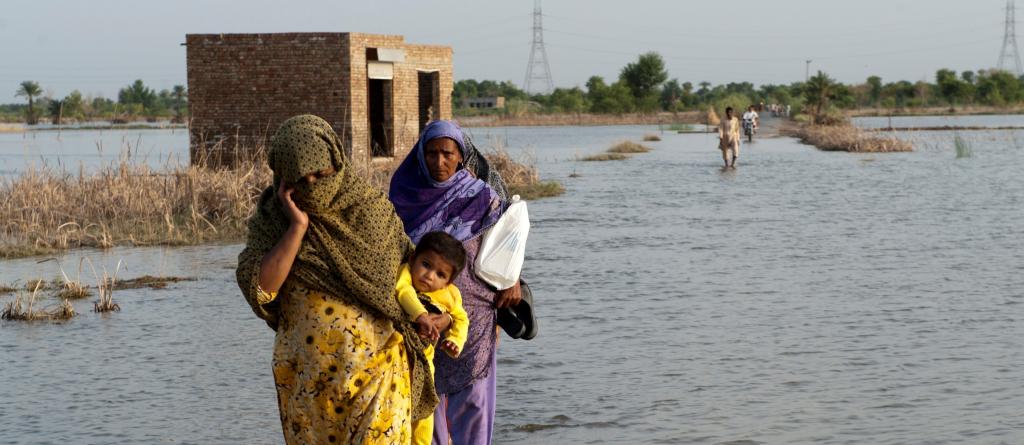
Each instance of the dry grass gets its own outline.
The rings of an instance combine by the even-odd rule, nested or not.
[[[82,284],[81,279],[81,273],[86,259],[83,257],[79,262],[78,274],[75,279],[71,279],[65,271],[62,265],[58,259],[54,258],[43,261],[56,261],[63,279],[63,283],[54,283],[58,291],[56,297],[66,300],[71,299],[79,299],[89,297],[91,293],[87,286]]]
[[[561,195],[565,190],[561,183],[552,180],[547,181],[541,180],[535,158],[527,153],[518,159],[514,158],[505,148],[504,144],[498,139],[492,139],[489,143],[489,147],[483,151],[490,167],[496,170],[505,182],[510,195],[519,195],[524,200],[533,200]]]
[[[798,138],[803,143],[811,145],[825,151],[840,151],[864,153],[871,152],[906,152],[913,151],[913,146],[910,142],[890,136],[883,136],[879,133],[866,131],[849,124],[833,125],[819,125],[799,124],[787,126],[782,129],[784,134]]]
[[[629,141],[624,141],[619,143],[618,143],[607,150],[607,153],[615,153],[624,154],[643,153],[650,152],[652,149],[643,145]]]
[[[99,293],[99,300],[94,303],[94,312],[99,313],[105,313],[115,311],[120,311],[120,306],[114,302],[112,297],[115,286],[117,282],[116,277],[122,265],[122,261],[119,261],[112,277],[107,272],[104,268],[102,279],[99,282],[97,286]]]
[[[0,315],[0,319],[16,321],[59,320],[67,320],[77,315],[73,307],[66,298],[58,306],[51,308],[36,308],[36,301],[41,287],[38,286],[29,293],[18,292],[14,300],[7,303]]]
[[[646,142],[657,142],[662,140],[660,136],[656,134],[650,133],[644,135],[642,140]]]
[[[253,213],[260,191],[269,184],[271,176],[265,162],[252,162],[246,167],[232,169],[169,165],[159,170],[133,163],[125,155],[119,162],[107,165],[89,174],[81,167],[77,174],[48,167],[30,169],[17,177],[0,179],[0,258],[25,256],[81,247],[107,248],[118,245],[180,245],[222,240],[238,240],[244,236],[246,219]]]
[[[248,150],[236,148],[232,150],[210,150],[216,156],[185,166],[168,162],[159,168],[152,168],[131,158],[129,150],[118,160],[88,173],[83,166],[75,172],[49,167],[30,168],[16,177],[0,178],[0,259],[48,254],[69,249],[85,247],[108,248],[120,245],[191,245],[214,241],[238,241],[244,239],[247,221],[254,211],[260,194],[270,183],[272,175],[266,163],[264,147]],[[512,192],[533,199],[560,194],[564,189],[557,182],[541,181],[533,159],[515,160],[500,146],[495,146],[486,155],[506,180]],[[397,158],[386,162],[376,161],[356,172],[387,193],[392,172],[402,160]]]
[[[605,152],[580,158],[579,160],[584,161],[590,162],[597,161],[610,161],[630,159],[628,155],[621,153],[611,153]]]
[[[17,290],[16,288],[5,285],[0,284],[0,295],[3,295],[15,292]]]

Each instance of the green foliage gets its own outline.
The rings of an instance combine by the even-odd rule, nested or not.
[[[39,84],[33,81],[23,81],[14,95],[17,97],[26,97],[28,101],[28,106],[26,115],[26,119],[29,124],[35,124],[37,121],[37,116],[35,110],[34,98],[39,96],[42,94],[42,90]]]
[[[726,107],[733,107],[733,114],[736,118],[742,116],[743,112],[747,110],[748,106],[752,104],[750,97],[739,93],[733,93],[715,102],[715,108],[717,113],[724,118]]]
[[[649,52],[639,56],[637,62],[628,64],[621,70],[619,78],[625,85],[636,99],[643,99],[657,94],[660,85],[668,79],[668,74],[665,68],[664,61],[658,53],[654,52]]]
[[[629,89],[624,83],[620,81],[610,85],[606,85],[602,77],[598,76],[592,76],[586,84],[587,88],[586,98],[591,102],[591,111],[595,113],[609,113],[620,114],[634,111],[636,107],[634,98]]]

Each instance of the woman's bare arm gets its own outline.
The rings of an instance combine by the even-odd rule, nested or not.
[[[291,198],[294,188],[288,187],[283,180],[279,186],[277,195],[283,206],[290,223],[289,227],[277,244],[261,259],[259,282],[261,289],[266,292],[276,292],[280,290],[290,271],[298,252],[309,223],[308,215],[299,209]]]

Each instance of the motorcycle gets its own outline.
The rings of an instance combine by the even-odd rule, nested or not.
[[[752,142],[752,138],[754,133],[755,133],[755,129],[753,120],[748,119],[744,119],[742,124],[744,132],[748,139],[748,142]]]

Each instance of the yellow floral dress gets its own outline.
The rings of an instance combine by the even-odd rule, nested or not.
[[[393,328],[390,322],[358,307],[346,304],[321,293],[292,285],[278,301],[281,315],[273,355],[273,369],[286,444],[407,444],[411,442],[411,421],[410,370],[402,335]]]

